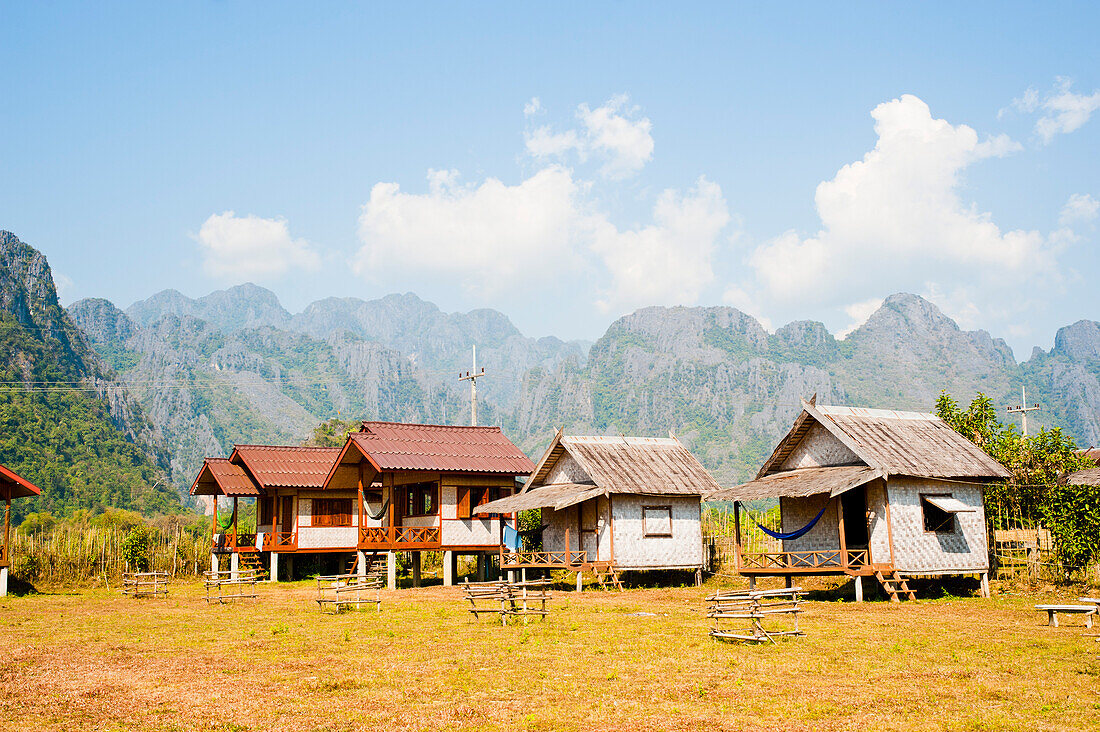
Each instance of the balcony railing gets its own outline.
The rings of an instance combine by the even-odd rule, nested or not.
[[[869,550],[865,549],[844,550],[834,549],[826,550],[775,552],[743,552],[740,556],[741,560],[739,570],[761,572],[774,571],[782,573],[843,571],[848,570],[859,570],[869,566]]]
[[[502,551],[500,555],[500,564],[501,568],[512,567],[546,567],[557,568],[578,567],[587,564],[587,551]]]
[[[359,549],[393,549],[398,550],[421,549],[431,549],[440,547],[440,527],[416,527],[390,526],[388,527],[361,527],[359,531]]]

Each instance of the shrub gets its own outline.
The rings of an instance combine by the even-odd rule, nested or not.
[[[151,536],[149,530],[145,525],[134,527],[127,535],[121,546],[122,555],[130,569],[134,571],[149,571],[151,563]]]

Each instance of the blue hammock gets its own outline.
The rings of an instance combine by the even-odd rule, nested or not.
[[[811,530],[821,518],[831,502],[827,500],[819,513],[805,526],[795,531],[787,533],[777,532],[769,529],[756,521],[757,526],[768,535],[779,540],[791,540],[799,538]]]

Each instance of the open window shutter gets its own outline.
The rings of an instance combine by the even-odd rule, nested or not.
[[[471,489],[467,487],[459,487],[458,490],[457,517],[460,519],[467,519],[471,517]]]

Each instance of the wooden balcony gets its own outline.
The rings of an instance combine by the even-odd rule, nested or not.
[[[439,527],[417,527],[389,526],[387,527],[360,527],[359,532],[359,540],[358,549],[376,551],[380,550],[393,551],[424,550],[439,549],[441,544]]]
[[[223,535],[222,541],[218,542],[216,538],[212,537],[212,551],[216,553],[238,553],[257,552],[260,550],[256,546],[256,542],[257,538],[255,533],[240,533],[228,532]],[[265,551],[266,549],[266,538],[265,540]]]
[[[738,572],[744,575],[790,575],[813,574],[873,574],[869,549],[855,549],[849,550],[833,549],[831,550],[775,552],[742,552],[739,557]]]
[[[500,556],[500,569],[546,568],[557,569],[565,569],[573,571],[589,569],[596,565],[609,563],[589,562],[586,551],[501,551]]]
[[[9,551],[9,547],[1,541],[0,544],[0,567],[5,567],[9,566],[9,559],[8,555]]]
[[[297,550],[297,534],[294,532],[275,532],[271,533],[265,533],[263,547],[265,551],[285,552]]]

